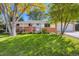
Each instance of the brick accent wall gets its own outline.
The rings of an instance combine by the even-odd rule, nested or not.
[[[35,31],[35,28],[33,27],[25,27],[24,31],[25,29],[25,32],[31,32]]]
[[[16,32],[31,32],[35,31],[35,28],[33,27],[23,27],[25,28],[21,27],[18,27],[16,30]]]
[[[23,32],[34,32],[36,28],[32,27],[26,27],[22,28],[24,27],[19,27],[19,29],[18,27],[16,31],[18,32],[22,31]],[[56,32],[56,28],[44,27],[46,28],[42,28],[45,30],[50,33],[52,32]]]
[[[52,32],[56,32],[56,28],[44,27],[46,28],[42,28],[44,29],[48,32],[51,33]]]

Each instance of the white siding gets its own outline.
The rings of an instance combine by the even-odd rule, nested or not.
[[[69,24],[66,30],[66,32],[73,32],[74,31],[74,27],[73,24]],[[57,24],[57,31],[60,32],[61,30],[61,25],[59,24]]]

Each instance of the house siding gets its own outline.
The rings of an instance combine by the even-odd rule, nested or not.
[[[65,32],[73,32],[74,30],[74,24],[70,23],[72,24],[69,24]],[[60,32],[61,32],[61,24],[57,24],[57,31]]]

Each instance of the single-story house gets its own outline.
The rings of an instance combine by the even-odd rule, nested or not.
[[[60,32],[61,30],[61,26],[59,22],[57,25],[57,27],[55,27],[55,24],[49,24],[48,21],[36,20],[31,20],[24,22],[25,21],[18,22],[17,25],[17,32],[21,31],[19,32],[23,31],[21,32],[38,32],[42,30],[43,29],[44,29],[48,32],[57,32],[55,31]],[[70,32],[79,31],[79,22],[78,21],[76,22],[71,22],[68,26],[66,30],[66,32]]]
[[[15,30],[18,32],[39,32],[43,29],[44,29],[48,32],[56,32],[56,29],[54,25],[48,23],[48,21],[36,20],[29,20],[25,22],[23,21],[21,21],[16,24],[17,29]]]
[[[47,30],[49,32],[57,32],[55,31],[60,32],[61,30],[61,26],[59,22],[57,25],[57,27],[55,27],[55,24],[49,24],[48,21],[36,20],[31,20],[24,22],[25,21],[18,22],[17,25],[17,33],[18,31],[29,32],[38,32],[42,30],[43,29]],[[66,31],[66,32],[70,32],[79,31],[79,22],[78,21],[76,22],[75,20],[74,22],[70,22],[70,23],[67,28]]]

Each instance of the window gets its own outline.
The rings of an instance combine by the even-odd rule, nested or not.
[[[39,23],[36,24],[39,25]]]
[[[19,26],[19,24],[16,25]]]
[[[32,24],[29,24],[29,26],[32,26]]]
[[[45,27],[50,27],[50,24],[45,24]]]

